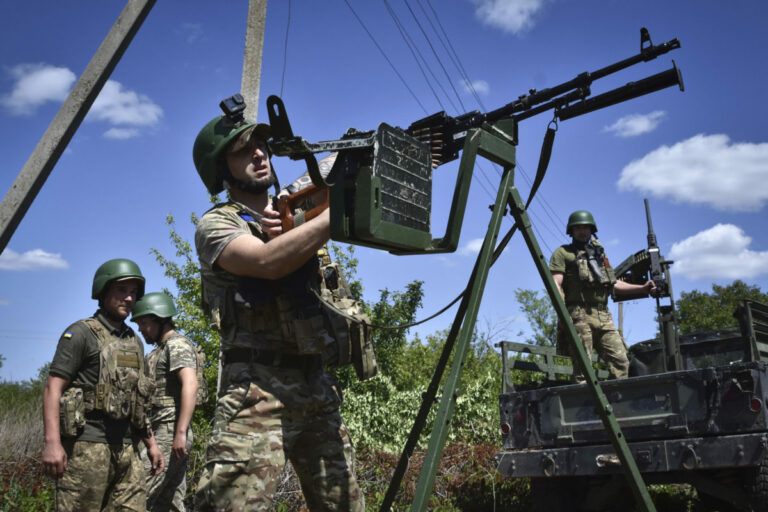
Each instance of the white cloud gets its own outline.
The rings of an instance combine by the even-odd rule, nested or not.
[[[472,0],[476,7],[475,13],[477,18],[486,24],[501,29],[506,32],[514,34],[518,34],[533,26],[533,18],[536,13],[541,10],[547,0]]]
[[[461,86],[463,87],[464,91],[471,94],[473,91],[479,94],[487,95],[489,92],[489,85],[486,81],[482,80],[477,80],[470,82],[466,80],[461,80]]]
[[[105,121],[114,126],[103,134],[106,138],[125,139],[138,136],[140,132],[135,128],[130,129],[125,127],[150,127],[158,124],[163,114],[163,109],[146,96],[124,88],[118,81],[108,80],[93,104],[86,119],[90,121]],[[0,103],[15,115],[29,115],[38,107],[47,102],[64,102],[77,78],[70,69],[44,64],[20,64],[9,70],[15,81],[11,93],[0,98]]]
[[[603,132],[611,132],[620,137],[631,137],[636,136],[653,131],[659,124],[666,114],[664,111],[655,111],[648,114],[634,114],[622,117],[616,121],[613,125],[604,127]]]
[[[458,253],[461,255],[469,255],[478,254],[482,246],[484,239],[482,238],[477,238],[469,241],[462,247],[459,248]]]
[[[742,211],[759,211],[768,199],[768,143],[731,143],[729,137],[723,134],[709,135],[700,134],[670,146],[662,146],[625,166],[617,183],[620,191],[634,190],[660,197],[667,197],[676,201],[708,205],[719,210]]]
[[[185,39],[187,43],[191,44],[196,42],[202,40],[205,34],[202,24],[198,23],[188,23],[182,23],[181,27],[178,31]]]
[[[93,105],[88,115],[91,120],[103,120],[115,125],[152,126],[158,123],[163,113],[162,109],[147,97],[123,88],[122,84],[113,80],[108,80]]]
[[[75,73],[66,68],[39,63],[40,64],[21,64],[11,68],[10,73],[15,80],[11,93],[0,98],[0,102],[14,115],[28,115],[33,113],[36,108],[49,101],[58,102],[63,102],[68,95],[70,90],[76,79]]]
[[[0,270],[19,271],[24,271],[46,269],[65,269],[69,266],[59,253],[49,253],[41,249],[34,249],[21,254],[7,248],[0,255]]]
[[[746,235],[742,229],[732,224],[718,224],[713,227],[674,244],[669,252],[669,258],[675,261],[673,271],[693,279],[750,279],[760,275],[768,274],[768,251],[756,251],[748,249],[753,239]]]
[[[0,299],[0,306],[6,306],[11,304],[10,300],[6,299]]]
[[[140,133],[138,129],[132,128],[111,128],[102,135],[106,138],[116,139],[121,140],[137,137]]]

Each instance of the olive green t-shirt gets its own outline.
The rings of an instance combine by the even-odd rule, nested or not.
[[[50,374],[70,381],[72,386],[85,385],[95,386],[98,381],[100,353],[97,338],[85,323],[78,321],[69,326],[60,337],[54,357],[50,367]],[[81,434],[76,439],[80,441],[114,444],[127,444],[132,442],[130,423],[128,419],[116,420],[107,417],[100,411],[86,412],[86,423]],[[115,329],[101,312],[97,311],[93,317],[103,324],[114,337],[125,338],[135,336],[134,331],[124,323]]]

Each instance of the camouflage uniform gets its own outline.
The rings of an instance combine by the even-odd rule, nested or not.
[[[101,411],[93,410],[85,413],[85,424],[75,437],[61,439],[67,455],[68,468],[57,482],[55,502],[57,511],[102,511],[120,510],[145,511],[146,497],[143,469],[129,419],[115,420],[108,417]],[[101,356],[97,337],[84,321],[78,321],[67,328],[60,338],[50,369],[51,374],[71,381],[70,387],[93,388],[98,382]],[[123,323],[119,328],[112,327],[104,316],[98,312],[93,317],[103,325],[110,336],[129,342],[135,341],[142,356],[144,346],[130,327]],[[147,432],[134,432],[143,437]]]
[[[147,511],[185,511],[184,500],[186,493],[186,469],[188,458],[178,459],[172,456],[172,446],[180,407],[181,385],[175,372],[183,368],[196,368],[197,362],[195,350],[189,340],[181,334],[175,334],[160,343],[146,358],[146,368],[157,384],[155,391],[151,416],[152,428],[159,448],[166,462],[165,472],[151,476],[151,462],[145,455],[143,459],[147,475]],[[187,428],[187,452],[191,449],[193,438],[191,428]]]
[[[317,260],[313,258],[291,275],[272,281],[241,277],[229,273],[214,265],[222,250],[236,237],[251,234],[267,240],[262,232],[258,214],[237,203],[226,203],[207,212],[198,223],[195,240],[200,259],[204,306],[221,335],[222,372],[213,433],[206,455],[206,467],[198,485],[197,502],[201,510],[269,510],[285,461],[290,460],[299,477],[304,496],[311,510],[364,510],[364,500],[355,478],[353,446],[338,411],[341,400],[331,378],[323,369],[320,355],[328,340],[316,298],[306,295],[308,286],[317,287]]]
[[[615,281],[613,271],[605,258],[598,262],[603,278],[598,278],[588,264],[588,257],[585,244],[574,241],[573,243],[561,246],[553,254],[550,261],[550,271],[564,273],[563,286],[566,306],[588,356],[591,357],[594,346],[600,356],[608,365],[611,376],[615,378],[626,378],[628,374],[627,346],[615,326],[611,313],[607,307],[607,300]],[[558,337],[558,354],[569,355],[568,342],[561,333]],[[573,376],[577,380],[583,380],[583,371],[576,369]],[[602,248],[594,238],[591,243],[596,247]],[[574,360],[574,364],[578,369],[578,363]]]

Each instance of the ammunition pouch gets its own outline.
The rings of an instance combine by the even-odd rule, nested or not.
[[[83,389],[79,387],[70,387],[61,394],[60,401],[59,419],[60,429],[60,435],[65,438],[77,436],[85,424],[85,406]]]
[[[131,408],[131,413],[130,420],[132,428],[140,432],[150,427],[151,423],[151,417],[152,401],[154,389],[154,382],[149,378],[142,374],[137,382],[136,391],[133,395],[133,402]]]
[[[324,365],[331,367],[340,367],[352,364],[359,379],[365,380],[375,375],[378,371],[374,350],[370,334],[370,320],[362,311],[360,302],[351,298],[338,298],[324,290],[324,300],[330,302],[330,307],[323,308],[326,321],[326,325],[331,337],[327,342],[323,355]]]

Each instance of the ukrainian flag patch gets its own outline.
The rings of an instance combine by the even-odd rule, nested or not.
[[[70,339],[73,335],[73,333],[69,331],[68,331],[64,333],[62,337],[66,339]]]

